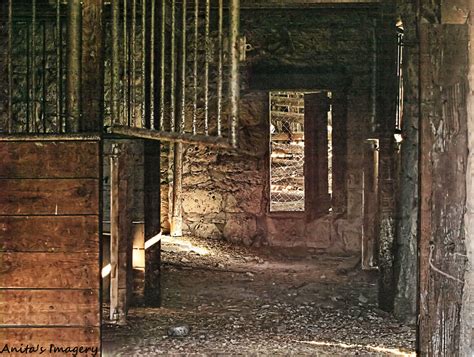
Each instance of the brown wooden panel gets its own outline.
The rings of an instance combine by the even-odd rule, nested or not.
[[[50,178],[59,177],[63,178],[76,177],[99,178],[99,145],[95,142],[0,142],[0,156],[2,159],[2,165],[0,165],[0,178]]]
[[[76,180],[70,179],[43,179],[33,180],[7,179],[0,181],[0,215],[5,215],[28,214],[33,215],[40,214],[51,215],[74,214],[97,214],[99,209],[99,181],[95,179],[80,179]]]
[[[73,348],[76,346],[89,347],[100,348],[100,329],[96,327],[94,328],[68,328],[63,327],[59,328],[52,327],[50,328],[0,328],[0,341],[8,344],[10,349],[12,346],[20,347],[22,343],[24,347],[27,343],[31,346],[38,346],[47,349],[41,356],[71,356],[71,354],[59,353],[50,353],[51,344],[57,347],[61,346],[65,347],[69,346]],[[5,356],[25,356],[25,354],[17,353],[12,353]],[[88,356],[94,355],[89,352]],[[40,354],[31,354],[35,356]],[[85,356],[85,354],[77,354],[80,355]],[[95,356],[99,356],[98,352]]]
[[[37,252],[86,252],[88,251],[97,252],[99,244],[99,216],[94,216],[0,216],[0,251]]]
[[[0,325],[50,325],[73,326],[100,326],[99,293],[98,289],[94,290],[0,290]]]
[[[98,288],[99,284],[99,260],[98,253],[0,253],[0,287],[11,288]]]

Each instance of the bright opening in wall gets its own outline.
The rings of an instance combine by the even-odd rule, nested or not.
[[[305,211],[305,180],[307,180],[305,166],[306,161],[305,154],[305,111],[305,94],[320,93],[319,91],[304,92],[288,91],[274,91],[269,93],[270,113],[270,212],[287,211]],[[332,196],[332,153],[333,149],[332,132],[332,117],[330,109],[327,116],[327,177],[328,195]],[[330,102],[331,93],[326,91]]]

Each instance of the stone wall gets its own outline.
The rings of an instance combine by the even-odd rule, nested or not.
[[[372,82],[373,70],[372,64],[374,20],[372,10],[292,10],[267,10],[243,11],[241,21],[242,30],[252,48],[242,68],[240,147],[252,155],[240,154],[189,145],[186,149],[184,171],[184,232],[208,238],[223,238],[248,245],[267,244],[285,246],[305,246],[337,252],[359,252],[362,232],[363,144],[374,130]],[[347,198],[342,213],[330,214],[308,223],[304,213],[269,213],[269,177],[269,114],[268,91],[273,89],[330,90],[345,98],[347,142],[346,156],[347,166],[344,179]],[[168,200],[168,163],[166,153],[162,165],[163,199]],[[163,212],[163,226],[167,226],[167,212]]]

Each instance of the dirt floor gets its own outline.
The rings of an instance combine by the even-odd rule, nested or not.
[[[201,356],[246,355],[274,356],[278,355],[311,356],[337,356],[358,355],[401,356],[414,355],[415,332],[413,326],[405,326],[376,307],[376,272],[364,272],[360,270],[358,260],[351,257],[328,256],[305,250],[236,247],[221,241],[213,241],[187,237],[178,239],[165,238],[162,243],[163,254],[162,285],[162,309],[134,308],[129,311],[128,326],[105,325],[103,333],[104,356],[196,355]],[[169,327],[188,326],[191,331],[184,337],[169,337]]]

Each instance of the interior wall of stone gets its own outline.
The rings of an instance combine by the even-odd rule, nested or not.
[[[222,238],[247,245],[257,245],[302,246],[336,252],[359,252],[363,231],[363,169],[365,140],[374,136],[375,126],[373,102],[374,50],[375,9],[361,9],[261,10],[243,11],[241,17],[242,32],[251,48],[247,53],[241,70],[242,80],[240,108],[240,147],[250,154],[238,154],[204,147],[186,146],[183,185],[184,232],[208,238]],[[330,214],[308,223],[303,212],[269,212],[269,114],[268,91],[277,89],[329,90],[347,97],[347,112],[347,168],[345,173],[346,191],[346,210],[338,214]],[[170,180],[168,154],[164,153],[162,169],[162,200],[168,202]],[[166,204],[162,208],[163,228],[168,228]]]

